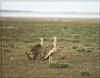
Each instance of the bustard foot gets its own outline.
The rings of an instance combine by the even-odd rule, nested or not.
[[[31,55],[27,52],[25,53],[30,60],[33,60],[33,56]]]

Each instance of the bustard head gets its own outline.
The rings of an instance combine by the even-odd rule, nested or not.
[[[56,36],[52,38],[55,40],[58,38]]]
[[[54,40],[53,45],[55,49],[56,47],[57,37],[53,37]]]
[[[40,43],[43,47],[43,38],[42,37],[38,38],[40,39]]]
[[[38,38],[41,40],[39,41],[43,41],[43,38],[42,37]]]

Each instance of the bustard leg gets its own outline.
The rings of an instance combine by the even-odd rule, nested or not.
[[[32,60],[34,59],[34,55],[30,54],[31,53],[26,52],[27,57]]]
[[[53,57],[49,56],[49,62],[52,62],[52,58]]]

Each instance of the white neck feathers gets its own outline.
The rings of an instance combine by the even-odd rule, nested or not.
[[[54,39],[53,45],[56,49],[56,47],[57,38],[56,37],[52,38]]]
[[[43,47],[43,38],[40,38],[40,43]]]

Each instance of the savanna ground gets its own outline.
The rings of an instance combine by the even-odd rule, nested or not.
[[[81,73],[85,71],[89,73],[89,78],[98,78],[100,77],[99,72],[100,72],[99,67],[99,55],[100,57],[99,50],[100,50],[99,45],[99,19],[60,19],[32,18],[27,18],[3,17],[1,21],[0,27],[1,31],[0,35],[1,39],[0,41],[1,47],[0,45],[1,53],[0,51],[1,63],[0,61],[1,69],[1,77],[28,77],[26,78],[33,77],[46,77],[50,78],[51,77],[58,78],[58,77],[62,78],[66,77],[76,78],[80,78],[82,77]],[[50,68],[49,66],[49,62],[36,62],[28,59],[24,52],[30,52],[31,47],[37,43],[39,37],[43,37],[44,39],[44,46],[48,46],[48,45],[52,44],[52,38],[53,36],[57,36],[57,45],[63,46],[64,48],[52,57],[56,57],[59,58],[61,53],[63,54],[67,63],[71,65],[70,66],[66,68]],[[87,76],[82,76],[85,77]]]

